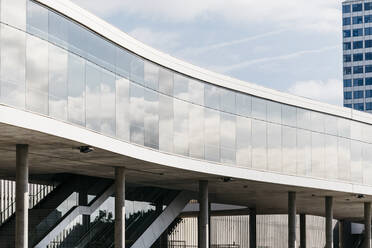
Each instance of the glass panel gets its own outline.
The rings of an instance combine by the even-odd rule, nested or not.
[[[358,141],[351,141],[351,181],[359,183],[363,183],[363,169],[362,164],[363,160],[363,143],[362,143]]]
[[[134,83],[130,82],[130,120],[131,118],[130,125],[130,141],[137,144],[142,145],[144,145],[144,88]]]
[[[129,80],[125,78],[117,78],[116,81],[116,133],[117,137],[123,140],[128,141],[129,141],[130,127],[130,118],[129,111],[130,107],[129,92]]]
[[[338,138],[338,179],[345,180],[350,180],[350,139]]]
[[[130,64],[130,77],[131,81],[135,82],[142,85],[144,84],[144,62],[141,58],[133,56],[133,57]]]
[[[282,170],[282,140],[281,125],[274,124],[270,123],[268,123],[268,170],[270,171],[274,171],[281,172]]]
[[[337,141],[337,137],[328,135],[326,135],[325,138],[325,174],[326,178],[331,179],[337,179],[338,177],[338,154]]]
[[[27,11],[27,32],[42,38],[46,40],[48,39],[48,10],[45,8],[37,4],[32,1],[26,1],[28,2]]]
[[[363,141],[370,143],[372,143],[372,126],[368,124],[362,124],[362,133]]]
[[[199,81],[189,79],[189,98],[191,102],[200,105],[204,106],[204,83],[199,82]]]
[[[372,149],[372,145],[370,144],[363,144],[363,183],[368,185],[372,185],[372,155],[371,151]]]
[[[282,105],[282,124],[294,127],[296,127],[297,123],[297,108],[287,105]]]
[[[316,112],[312,111],[311,114],[311,130],[314,131],[323,133],[325,129],[325,125],[324,120],[325,122],[324,114],[323,114]]]
[[[239,93],[237,93],[236,98],[236,110],[237,114],[243,116],[247,117],[251,117],[252,104],[252,100],[251,96],[245,94]]]
[[[120,48],[117,48],[116,51],[116,73],[123,77],[129,78],[130,66],[130,62],[132,59],[132,55],[126,51]]]
[[[49,11],[49,34],[48,38],[52,43],[57,44],[62,47],[67,49],[69,45],[68,38],[68,30],[71,25],[67,19],[52,11]],[[92,41],[88,39],[86,39],[86,40],[86,45],[90,42]]]
[[[333,135],[337,135],[337,124],[338,118],[334,116],[326,115],[325,118],[325,133]]]
[[[311,130],[311,111],[299,108],[297,108],[297,127],[300,128],[304,129]],[[293,126],[294,123],[290,124]]]
[[[6,104],[7,104],[21,108],[25,108],[25,80],[26,48],[26,38],[25,33],[9,27],[5,25],[1,25],[1,44],[0,42],[1,50],[1,61],[0,65],[1,79],[1,101]]]
[[[163,151],[169,152],[173,152],[173,99],[170,97],[160,94],[159,97],[159,149]]]
[[[220,161],[220,151],[219,153],[220,147],[220,116],[219,112],[211,109],[205,108],[205,129],[204,127],[205,133],[205,159],[208,160],[218,162]]]
[[[262,169],[267,169],[267,137],[267,123],[262,121],[254,120],[252,120],[252,166],[253,168]]]
[[[220,146],[221,162],[224,163],[235,164],[236,160],[236,116],[221,112],[220,121],[220,132],[221,142]]]
[[[362,124],[358,122],[354,121],[352,121],[350,122],[351,126],[351,138],[357,140],[362,140]]]
[[[267,103],[267,120],[270,122],[272,122],[280,124],[281,122],[281,104],[275,102],[269,101]]]
[[[179,74],[174,74],[174,85],[173,96],[179,99],[181,99],[187,101],[189,100],[189,95],[188,91],[189,87],[188,83],[189,79]]]
[[[195,158],[202,159],[204,158],[204,108],[193,104],[189,104],[189,138],[190,136],[189,152],[190,156]]]
[[[146,61],[144,67],[145,72],[144,73],[144,78],[145,86],[149,88],[154,90],[158,90],[159,71],[159,67],[156,65],[152,63]]]
[[[267,101],[263,99],[255,97],[252,97],[252,117],[255,118],[263,120],[266,120],[267,116]]]
[[[219,88],[209,84],[205,84],[205,100],[204,102],[206,107],[212,108],[218,110],[220,109],[220,101]]]
[[[297,174],[300,175],[307,176],[311,175],[312,165],[312,155],[311,151],[312,147],[312,141],[311,132],[306,130],[297,129]]]
[[[312,160],[311,168],[311,172],[312,176],[322,178],[326,177],[325,176],[325,139],[324,134],[320,134],[318,133],[312,132],[312,139],[311,162]]]
[[[174,109],[174,152],[181,155],[188,156],[189,152],[188,147],[188,106],[190,104],[180,100],[174,99],[173,105]]]
[[[116,120],[115,116],[116,112],[116,101],[115,99],[116,95],[115,91],[116,85],[116,79],[114,74],[104,70],[102,70],[101,79],[101,112],[102,110],[101,117],[101,132],[111,136],[115,136],[116,130]]]
[[[297,172],[296,157],[296,129],[290,127],[282,126],[282,133],[283,137],[282,142],[283,143],[282,148],[282,153],[284,154],[283,159],[283,172],[291,174],[296,174]]]
[[[158,112],[159,100],[159,95],[157,92],[150,90],[146,89],[144,93],[145,109],[144,121],[145,141],[145,146],[152,147],[150,148],[158,149],[159,147],[159,116]]]
[[[342,137],[349,138],[350,138],[350,121],[346,119],[342,118],[338,118],[338,135]]]
[[[159,92],[163,93],[167,95],[172,96],[173,92],[173,73],[170,71],[166,69],[162,68],[160,68],[159,73]]]
[[[58,119],[63,120],[67,120],[67,97],[68,93],[67,84],[67,75],[68,55],[65,50],[60,48],[53,45],[49,45],[49,115]]]
[[[227,112],[234,114],[236,113],[236,95],[234,91],[229,90],[222,88],[220,88],[221,107],[221,110]]]
[[[22,30],[26,30],[26,5],[28,1],[24,0],[2,0],[1,3],[1,19],[2,23],[5,23],[18,28]]]
[[[100,68],[91,63],[86,62],[86,77],[85,75],[86,82],[86,127],[99,132],[101,127],[101,120],[100,116],[101,110],[101,88],[100,83],[101,77]]]
[[[27,38],[27,63],[26,70],[27,68],[26,76],[27,74],[26,83],[26,109],[43,114],[48,115],[48,43],[33,36],[29,35]]]
[[[76,124],[84,126],[85,124],[85,61],[80,57],[69,53],[68,62],[68,120]]]
[[[237,127],[236,144],[237,148],[235,149],[237,150],[236,155],[237,165],[247,167],[251,167],[251,127],[251,119],[246,118],[237,116]]]

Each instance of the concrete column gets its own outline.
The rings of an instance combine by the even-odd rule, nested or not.
[[[79,205],[82,206],[87,206],[88,204],[88,196],[87,192],[79,192]],[[83,231],[87,231],[89,229],[90,219],[90,215],[83,215],[82,218]]]
[[[370,202],[366,202],[365,204],[364,202],[364,219],[365,231],[364,248],[371,248],[371,204]]]
[[[18,144],[16,147],[16,215],[15,248],[28,248],[28,211],[29,203],[28,180],[29,176],[28,155],[28,145],[24,145]]]
[[[125,248],[125,168],[116,167],[115,170],[115,248]]]
[[[289,192],[288,195],[288,248],[296,248],[296,193],[294,192]]]
[[[199,243],[198,248],[207,248],[209,247],[209,243],[208,230],[209,230],[208,225],[209,227],[208,218],[208,182],[206,181],[200,181],[199,184],[199,223],[199,228],[198,235],[199,233],[198,242]]]
[[[325,199],[326,218],[326,228],[325,232],[326,236],[326,247],[324,248],[333,248],[333,227],[332,223],[333,219],[333,197],[329,196],[328,195]]]
[[[256,209],[252,209],[250,214],[249,217],[249,238],[250,248],[255,248],[257,247],[256,226]]]
[[[339,232],[339,248],[346,248],[344,244],[344,221],[340,220],[339,222],[338,220]]]
[[[306,248],[306,215],[304,214],[300,214],[300,248]]]

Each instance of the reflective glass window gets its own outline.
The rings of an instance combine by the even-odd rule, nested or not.
[[[221,109],[223,111],[235,114],[236,110],[236,94],[234,91],[222,88],[220,88]]]
[[[347,100],[352,99],[352,92],[350,91],[346,91],[348,92],[344,92],[344,99]]]
[[[282,146],[283,160],[282,169],[283,167],[283,172],[290,174],[296,174],[297,172],[296,159],[297,154],[296,153],[296,129],[291,127],[283,126],[282,127]]]
[[[351,126],[350,124],[350,128],[351,136],[350,134],[351,139],[358,140],[362,140],[362,123],[354,121],[350,122]]]
[[[6,104],[7,104],[21,108],[25,108],[25,93],[26,49],[26,37],[24,32],[14,29],[5,25],[1,24],[1,55],[0,71],[1,81],[1,101]]]
[[[160,94],[159,95],[159,149],[163,151],[169,152],[173,152],[173,111],[173,98]]]
[[[218,110],[220,109],[220,92],[218,87],[209,84],[205,84],[205,100],[204,102],[206,107],[212,108]]]
[[[370,144],[363,144],[363,152],[362,156],[363,160],[362,164],[363,168],[363,183],[368,185],[372,185],[372,152],[371,154],[372,145]]]
[[[351,169],[350,166],[350,139],[343,138],[339,137],[338,140],[338,179],[343,180],[350,180]]]
[[[355,16],[353,17],[352,18],[352,23],[355,24],[362,24],[363,22],[363,16]]]
[[[237,118],[236,127],[236,161],[238,166],[249,167],[251,167],[251,132],[252,132],[251,128],[252,124],[251,123],[251,119],[246,118],[238,116]]]
[[[252,166],[253,168],[262,169],[267,169],[267,123],[263,121],[253,119],[252,122]]]
[[[351,87],[352,86],[351,79],[344,79],[344,87]]]
[[[146,89],[145,88],[144,97],[145,105],[144,124],[145,140],[144,142],[145,146],[150,147],[154,149],[158,149],[159,147],[159,93],[152,90]]]
[[[364,10],[367,11],[372,9],[372,2],[366,2],[368,3],[364,3]]]
[[[352,4],[352,12],[358,12],[363,10],[363,5],[361,4]]]
[[[366,110],[372,110],[372,102],[366,102]]]
[[[334,135],[336,136],[338,133],[338,131],[336,127],[338,126],[338,118],[335,116],[329,115],[325,115],[325,133],[329,134]]]
[[[348,108],[352,108],[352,104],[344,104],[344,107]]]
[[[351,18],[350,17],[346,17],[344,18],[343,19],[343,26],[350,25],[351,23]]]
[[[363,61],[363,53],[356,53],[358,54],[353,54],[353,61]]]
[[[322,178],[326,177],[325,176],[325,138],[324,134],[320,134],[318,133],[312,132],[311,142],[312,146],[311,153],[311,175],[315,177]]]
[[[48,39],[55,44],[57,44],[62,47],[67,49],[69,44],[68,39],[68,30],[70,22],[67,19],[52,11],[49,11],[49,33]],[[86,40],[86,42],[91,42],[90,40]]]
[[[29,35],[27,37],[27,44],[26,59],[27,57],[26,72],[27,77],[26,80],[26,109],[43,114],[48,116],[48,44],[47,42],[33,36]]]
[[[233,115],[221,112],[220,121],[220,135],[221,139],[220,142],[220,147],[221,161],[222,163],[235,164],[236,160],[236,117]]]
[[[86,73],[85,77],[86,83],[86,127],[99,132],[101,127],[101,120],[100,116],[101,110],[101,84],[100,86],[101,75],[100,68],[92,63],[86,62]]]
[[[353,79],[353,86],[363,86],[364,84],[364,79],[362,78],[355,78],[357,79]]]
[[[365,52],[365,60],[372,60],[372,53],[371,52],[367,52],[366,54]]]
[[[346,119],[342,118],[338,118],[338,125],[337,123],[338,129],[338,136],[344,137],[346,138],[350,138],[350,121]]]
[[[353,104],[353,107],[355,110],[364,111],[364,103],[357,103]]]
[[[101,132],[110,136],[116,136],[116,98],[115,100],[116,94],[116,78],[114,74],[106,70],[102,70],[101,77],[101,112],[102,110],[101,117]]]
[[[364,91],[354,91],[353,94],[353,98],[356,99],[364,98]]]
[[[363,29],[361,28],[357,29],[353,29],[352,32],[353,37],[356,37],[363,36]],[[349,36],[345,36],[345,32],[344,35],[344,37],[347,37]],[[366,35],[368,35],[367,32]],[[369,33],[369,30],[368,31]]]
[[[84,126],[85,124],[85,61],[80,57],[69,53],[68,58],[68,77],[67,81],[68,85],[68,120],[73,123]]]
[[[372,78],[371,77],[367,77],[366,79],[365,77],[365,85],[372,85]]]
[[[140,145],[144,145],[144,88],[132,82],[130,82],[130,142],[135,143]]]
[[[46,40],[48,39],[48,10],[40,5],[35,3],[32,1],[26,1],[28,2],[27,9],[27,32],[28,32],[39,37],[41,37]]]
[[[351,48],[351,42],[344,42],[343,45],[343,50],[350,50]]]
[[[237,93],[236,96],[236,113],[239,115],[247,117],[251,117],[252,105],[252,97],[248,95],[240,93]]]
[[[364,72],[363,67],[364,66],[353,66],[353,74],[362,74]],[[366,71],[367,73],[367,70]]]
[[[116,51],[116,73],[123,77],[129,78],[130,67],[130,63],[132,59],[133,55],[130,54],[130,53],[123,49],[117,48]]]
[[[67,84],[67,75],[68,55],[66,51],[56,46],[50,44],[49,47],[49,115],[58,119],[63,120],[67,120],[67,97],[68,93]]]
[[[351,55],[343,55],[343,62],[351,62]]]
[[[135,82],[142,85],[144,84],[144,62],[141,58],[134,56],[133,55],[130,65],[130,77],[131,81]]]
[[[266,120],[267,116],[267,101],[263,99],[256,97],[252,97],[252,117],[255,118],[262,120]]]
[[[311,130],[314,131],[323,133],[325,129],[325,116],[324,114],[312,111],[311,114]]]
[[[219,162],[220,160],[220,114],[218,111],[211,109],[205,108],[205,113],[204,111],[205,117],[205,125],[204,129],[205,133],[205,159],[207,160]]]
[[[365,48],[369,48],[372,47],[372,40],[365,40]]]
[[[365,68],[365,73],[371,73],[372,71],[372,65],[366,65]]]
[[[342,12],[345,13],[350,13],[351,11],[351,6],[349,5],[343,5],[342,8]]]
[[[365,93],[365,97],[367,98],[371,98],[372,96],[372,90],[366,90]]]
[[[159,92],[163,93],[167,95],[172,96],[173,92],[173,72],[172,72],[169,70],[162,68],[160,68],[159,75]]]
[[[157,91],[158,89],[159,71],[159,67],[156,65],[147,61],[145,61],[144,70],[144,78],[145,86],[149,88]]]
[[[325,138],[325,177],[329,179],[338,179],[338,154],[337,141],[338,137],[330,135],[326,135]]]
[[[367,35],[371,35],[372,33],[372,28],[370,27],[366,28],[365,29],[365,33],[366,37]],[[359,34],[359,36],[360,36],[360,35]]]
[[[282,105],[282,124],[295,127],[297,124],[297,109],[294,107],[287,105]]]
[[[127,141],[129,141],[130,137],[130,111],[129,105],[130,107],[129,86],[129,80],[125,78],[121,77],[117,77],[116,80],[116,135],[121,139]]]
[[[189,100],[189,91],[188,93],[189,85],[189,79],[179,74],[174,74],[174,83],[173,92],[173,96],[179,99],[187,101]]]
[[[351,67],[344,67],[344,75],[350,75],[351,73],[352,72]]]
[[[188,133],[189,125],[188,117],[189,115],[188,111],[189,107],[188,108],[189,103],[182,101],[183,100],[174,99],[173,105],[174,109],[174,152],[181,155],[188,156],[189,154],[189,149],[188,145],[189,141]]]
[[[311,171],[312,169],[311,165],[312,159],[311,155],[312,155],[311,151],[312,145],[311,132],[307,130],[305,130],[297,129],[297,151],[296,155],[297,165],[297,174],[300,175],[307,176],[311,175]],[[296,168],[291,168],[292,172]],[[293,157],[292,159],[296,162]],[[293,133],[292,136],[294,135]]]
[[[353,49],[362,49],[363,47],[363,41],[354,41],[353,44]],[[344,50],[349,50],[347,49],[346,49]],[[351,49],[350,47],[349,49]]]
[[[343,30],[343,38],[347,38],[351,37],[351,30]],[[356,36],[355,34],[354,36]]]
[[[282,168],[281,161],[282,163],[282,140],[281,125],[270,123],[268,123],[267,140],[268,152],[268,157],[267,161],[268,165],[268,170],[273,171],[281,172]]]
[[[189,82],[189,100],[193,103],[204,106],[204,83],[203,83],[199,81],[190,79]]]
[[[0,8],[1,12],[1,19],[2,23],[5,23],[18,28],[22,30],[26,30],[26,6],[28,1],[24,0],[2,0]]]
[[[190,156],[195,158],[202,159],[204,158],[204,107],[192,104],[189,104],[189,138],[190,136],[189,143],[189,152]]]
[[[281,124],[281,108],[282,108],[281,104],[276,102],[268,101],[267,104],[267,120],[270,122],[278,123]]]

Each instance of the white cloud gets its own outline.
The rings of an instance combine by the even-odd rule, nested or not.
[[[342,106],[343,98],[343,86],[341,81],[336,79],[330,79],[326,81],[318,80],[300,81],[293,84],[288,90],[289,93],[319,101]]]
[[[161,50],[164,51],[170,51],[180,45],[179,40],[180,37],[179,34],[169,32],[153,31],[147,28],[135,28],[135,29],[129,32],[129,35],[138,40],[148,45]]]
[[[295,28],[298,30],[307,30],[330,31],[339,32],[341,17],[340,9],[341,5],[340,1],[330,0],[268,0],[264,1],[250,0],[231,0],[227,2],[224,0],[162,0],[153,1],[143,0],[108,0],[104,1],[98,0],[72,0],[78,4],[102,16],[108,16],[115,13],[126,13],[133,14],[138,16],[152,19],[177,22],[190,21],[200,18],[208,19],[213,16],[221,17],[227,21],[245,25],[249,24],[262,23],[284,28]]]

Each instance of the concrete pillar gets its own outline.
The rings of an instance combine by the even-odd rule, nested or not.
[[[209,243],[208,230],[209,230],[208,225],[209,227],[208,218],[208,182],[206,181],[200,181],[199,184],[199,222],[200,222],[198,226],[199,228],[198,234],[199,234],[198,240],[199,246],[198,244],[198,248],[207,248],[209,247]]]
[[[326,236],[326,247],[324,248],[333,248],[333,227],[332,223],[333,219],[333,197],[329,196],[328,195],[325,199],[326,218],[326,228],[325,232]]]
[[[365,204],[364,202],[364,219],[365,231],[364,248],[371,248],[371,204],[370,202],[366,202]]]
[[[29,203],[28,180],[29,176],[28,155],[28,145],[24,145],[18,144],[16,147],[16,219],[15,244],[15,248],[28,248],[28,211]]]
[[[87,206],[88,204],[88,196],[87,192],[79,192],[79,205],[82,206]],[[86,231],[89,229],[90,219],[90,215],[83,215],[82,218],[83,231],[85,232]]]
[[[304,214],[300,214],[300,248],[306,248],[306,215]]]
[[[125,168],[116,167],[115,170],[115,248],[125,248]]]
[[[256,226],[256,209],[252,209],[250,214],[249,217],[249,238],[250,248],[255,248],[257,247]]]
[[[339,232],[339,248],[346,248],[344,244],[344,221],[340,220],[339,222],[338,220]]]
[[[294,192],[289,192],[288,195],[288,248],[296,248],[296,193]]]

